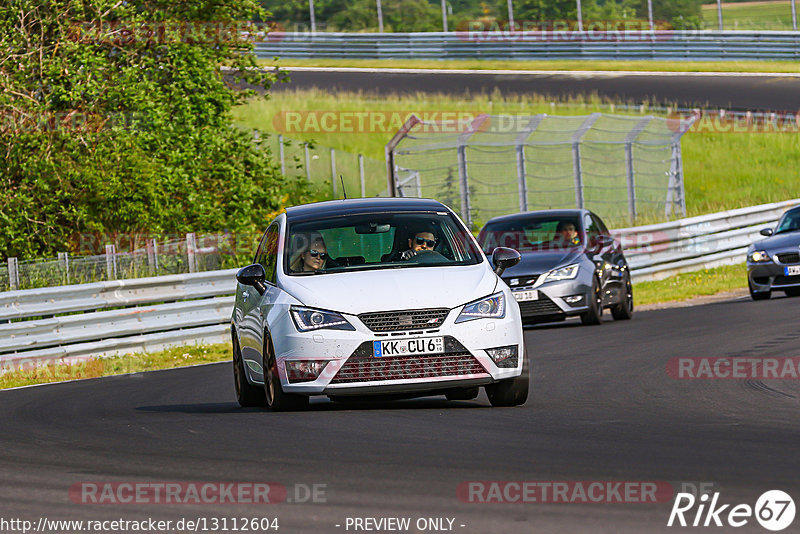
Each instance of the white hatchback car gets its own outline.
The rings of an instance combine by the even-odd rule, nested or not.
[[[268,405],[274,410],[292,410],[307,406],[310,395],[326,395],[334,401],[368,397],[401,398],[444,394],[451,400],[474,399],[483,385],[492,406],[520,405],[527,399],[529,378],[519,307],[499,273],[520,261],[517,251],[500,247],[493,253],[494,271],[472,235],[455,213],[437,201],[425,199],[374,198],[324,202],[289,208],[270,224],[260,242],[253,264],[240,270],[232,323],[233,361],[237,399],[242,406]]]

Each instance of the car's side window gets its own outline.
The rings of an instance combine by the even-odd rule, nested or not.
[[[604,235],[609,236],[611,235],[609,231],[601,219],[595,215],[592,215],[592,219],[599,230],[600,234]]]
[[[593,218],[587,213],[584,218],[584,225],[587,237],[587,242],[590,247],[595,246],[597,236],[601,233],[600,229]]]
[[[277,262],[279,227],[277,223],[273,223],[266,231],[256,256],[256,263],[261,264],[265,271],[267,281],[273,283],[275,282]]]

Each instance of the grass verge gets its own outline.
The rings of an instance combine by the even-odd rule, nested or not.
[[[787,0],[780,1],[764,2],[722,3],[723,26],[724,30],[759,30],[792,31],[791,2]],[[717,4],[706,4],[702,6],[703,18],[708,29],[717,29]]]
[[[682,137],[682,148],[688,216],[692,216],[789,199],[797,196],[796,169],[800,168],[800,135],[789,133],[764,133],[691,131]],[[240,125],[266,132],[279,132],[283,126],[281,113],[290,111],[347,112],[398,112],[402,117],[413,112],[421,116],[439,112],[527,115],[542,113],[562,115],[585,115],[596,111],[632,115],[659,114],[650,110],[647,103],[612,101],[595,96],[586,98],[567,98],[558,102],[540,95],[504,96],[498,93],[473,95],[469,97],[423,94],[396,96],[380,96],[362,93],[338,93],[334,95],[318,90],[273,92],[269,100],[256,99],[234,110],[234,118]],[[384,161],[384,147],[396,130],[387,127],[384,131],[337,131],[320,125],[317,129],[305,127],[297,131],[284,131],[286,136],[302,140],[313,140],[323,145],[354,154],[360,153],[378,162]],[[379,163],[367,171],[367,194],[386,189],[385,169]],[[326,163],[314,169],[314,175],[331,176]],[[356,183],[348,183],[348,191],[357,191]],[[356,171],[347,171],[344,177],[357,176]]]
[[[225,344],[184,346],[173,347],[160,352],[131,354],[116,357],[88,360],[68,365],[64,364],[53,364],[45,366],[10,371],[0,375],[0,389],[4,389],[39,384],[100,377],[132,373],[167,369],[228,360],[231,356],[231,345]]]
[[[676,301],[682,301],[701,296],[709,296],[719,293],[747,287],[746,265],[742,264],[737,264],[681,274],[659,281],[651,281],[634,284],[634,300],[636,305],[642,305]]]
[[[515,70],[538,71],[607,71],[704,72],[793,73],[800,73],[800,63],[793,61],[740,61],[718,62],[686,61],[644,61],[562,60],[390,60],[320,59],[284,59],[276,61],[265,59],[258,61],[262,66],[299,67],[391,68],[461,70]]]

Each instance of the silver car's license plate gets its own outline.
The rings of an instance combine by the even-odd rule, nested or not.
[[[521,291],[514,291],[513,295],[516,301],[521,302],[538,300],[538,290],[523,290]]]
[[[444,353],[444,338],[440,336],[441,337],[383,340],[373,342],[374,357],[395,356],[420,355]]]
[[[796,275],[800,275],[800,266],[788,266],[786,267],[785,268],[785,275],[788,276]]]

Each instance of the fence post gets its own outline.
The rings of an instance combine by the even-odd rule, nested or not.
[[[387,192],[388,196],[393,197],[398,196],[396,171],[395,166],[395,150],[399,143],[404,139],[414,126],[422,122],[414,113],[409,118],[387,144],[384,150],[385,160],[387,171]]]
[[[517,153],[518,190],[520,211],[524,212],[528,210],[528,195],[524,148],[527,139],[539,125],[546,116],[546,114],[538,114],[531,119],[524,129],[520,132],[515,141]]]
[[[147,240],[146,244],[148,257],[148,266],[149,274],[153,276],[157,275],[158,269],[158,255],[157,242],[156,238],[152,238]]]
[[[283,135],[279,133],[278,137],[279,149],[279,154],[281,174],[285,176],[285,169],[284,148]]]
[[[186,233],[186,240],[188,263],[190,273],[193,273],[197,271],[196,258],[196,252],[197,248],[196,243],[196,237],[194,233]]]
[[[631,224],[635,222],[637,215],[635,183],[635,174],[633,154],[632,150],[633,144],[638,136],[645,129],[652,119],[652,116],[647,116],[637,123],[635,127],[626,135],[625,142],[625,160],[627,184],[628,202],[629,215]]]
[[[305,164],[306,170],[306,177],[308,182],[312,181],[311,180],[310,169],[310,154],[309,147],[308,143],[304,143]]]
[[[18,261],[16,257],[9,257],[8,261],[9,283],[11,291],[19,289],[19,278]]]
[[[67,285],[69,284],[69,260],[67,252],[58,252],[58,258],[62,271],[64,275],[64,284]]]
[[[359,170],[361,190],[361,197],[364,198],[366,197],[365,182],[364,159],[363,153],[358,155],[359,166]]]
[[[457,150],[458,158],[458,168],[460,189],[461,216],[466,219],[468,228],[472,229],[471,211],[468,180],[466,160],[466,144],[459,143]]]
[[[117,273],[116,252],[114,244],[106,244],[105,247],[106,262],[107,276],[108,280],[115,280],[117,277]]]
[[[338,198],[336,174],[336,168],[335,149],[331,148],[330,151],[331,176],[333,191],[333,198],[336,199]]]
[[[585,201],[584,196],[584,188],[581,163],[580,148],[581,140],[583,136],[592,126],[602,114],[597,112],[591,114],[575,132],[572,137],[573,166],[575,182],[576,207],[580,209],[584,208]]]

